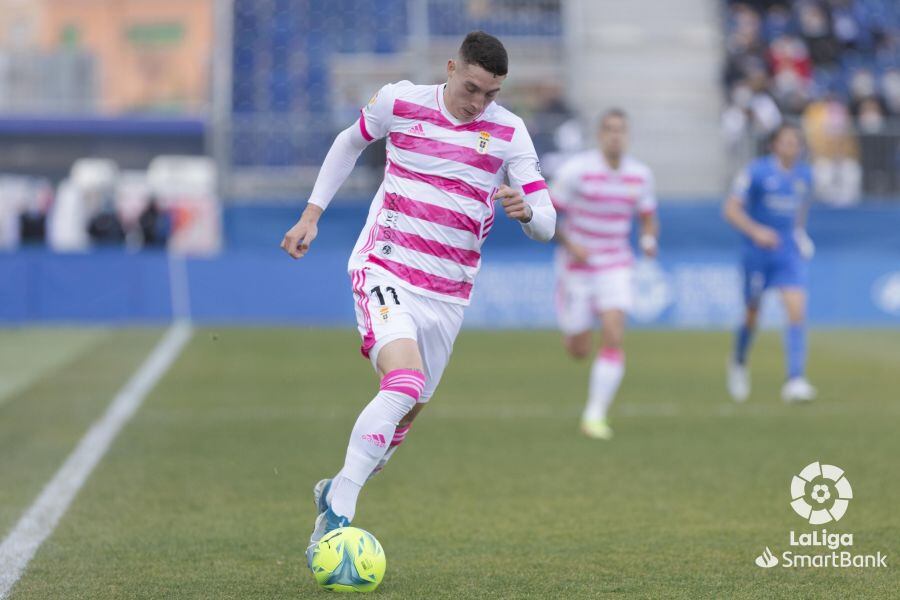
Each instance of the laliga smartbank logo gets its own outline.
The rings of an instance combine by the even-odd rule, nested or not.
[[[887,567],[886,556],[879,551],[874,554],[855,553],[851,550],[854,544],[854,534],[847,532],[831,532],[824,528],[818,530],[800,531],[790,530],[787,543],[792,549],[777,555],[766,546],[764,552],[755,558],[755,565],[767,569],[780,565],[785,568],[824,567],[846,568]],[[842,469],[831,464],[821,464],[817,461],[809,464],[793,477],[790,484],[791,508],[810,525],[821,525],[842,520],[853,497],[852,488]]]

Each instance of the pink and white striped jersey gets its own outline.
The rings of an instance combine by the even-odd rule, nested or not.
[[[554,206],[566,216],[560,229],[574,243],[589,250],[590,256],[587,264],[574,262],[561,247],[563,267],[570,271],[597,272],[632,265],[633,257],[629,239],[633,218],[636,212],[649,213],[656,211],[656,203],[652,173],[648,167],[630,157],[623,157],[619,170],[613,170],[598,150],[590,150],[574,156],[562,166],[553,180],[550,190]]]
[[[495,220],[493,194],[506,178],[526,195],[546,189],[532,142],[522,119],[493,102],[471,122],[461,123],[443,106],[443,85],[417,85],[403,81],[384,86],[361,111],[360,130],[366,141],[386,137],[387,159],[383,183],[372,202],[367,220],[349,261],[350,271],[365,267],[389,273],[403,286],[419,294],[458,304],[469,304],[474,280],[481,264],[481,248]]]

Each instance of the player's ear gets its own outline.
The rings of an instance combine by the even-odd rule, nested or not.
[[[454,59],[449,59],[447,65],[447,72],[448,80],[452,77],[456,70],[456,63]]]

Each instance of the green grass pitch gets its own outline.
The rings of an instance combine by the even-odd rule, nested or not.
[[[364,489],[354,524],[373,532],[386,548],[387,576],[375,598],[897,598],[900,588],[900,476],[899,331],[813,331],[810,341],[810,377],[820,390],[820,400],[809,406],[784,406],[778,398],[782,369],[780,338],[775,333],[762,334],[752,356],[754,393],[746,405],[735,405],[725,397],[723,374],[731,336],[717,332],[630,332],[626,340],[627,374],[611,418],[617,437],[610,443],[585,440],[576,431],[586,386],[587,364],[567,360],[555,332],[462,332],[443,383],[389,466]],[[198,329],[183,354],[126,426],[11,593],[11,598],[325,598],[306,569],[303,553],[313,518],[312,484],[338,471],[355,416],[377,389],[370,365],[359,357],[357,335],[350,330]],[[0,330],[0,376],[11,385],[0,386],[0,528],[4,537],[91,424],[156,343],[160,330]],[[887,554],[888,569],[760,569],[753,560],[767,545],[777,554],[788,549],[788,532],[812,530],[789,508],[790,477],[815,459],[844,468],[855,495],[844,518],[828,530],[854,533],[854,552]]]

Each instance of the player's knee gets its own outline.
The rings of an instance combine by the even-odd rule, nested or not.
[[[565,346],[567,351],[573,358],[580,359],[587,358],[591,352],[591,347],[590,338],[585,336],[570,336],[565,339]]]

